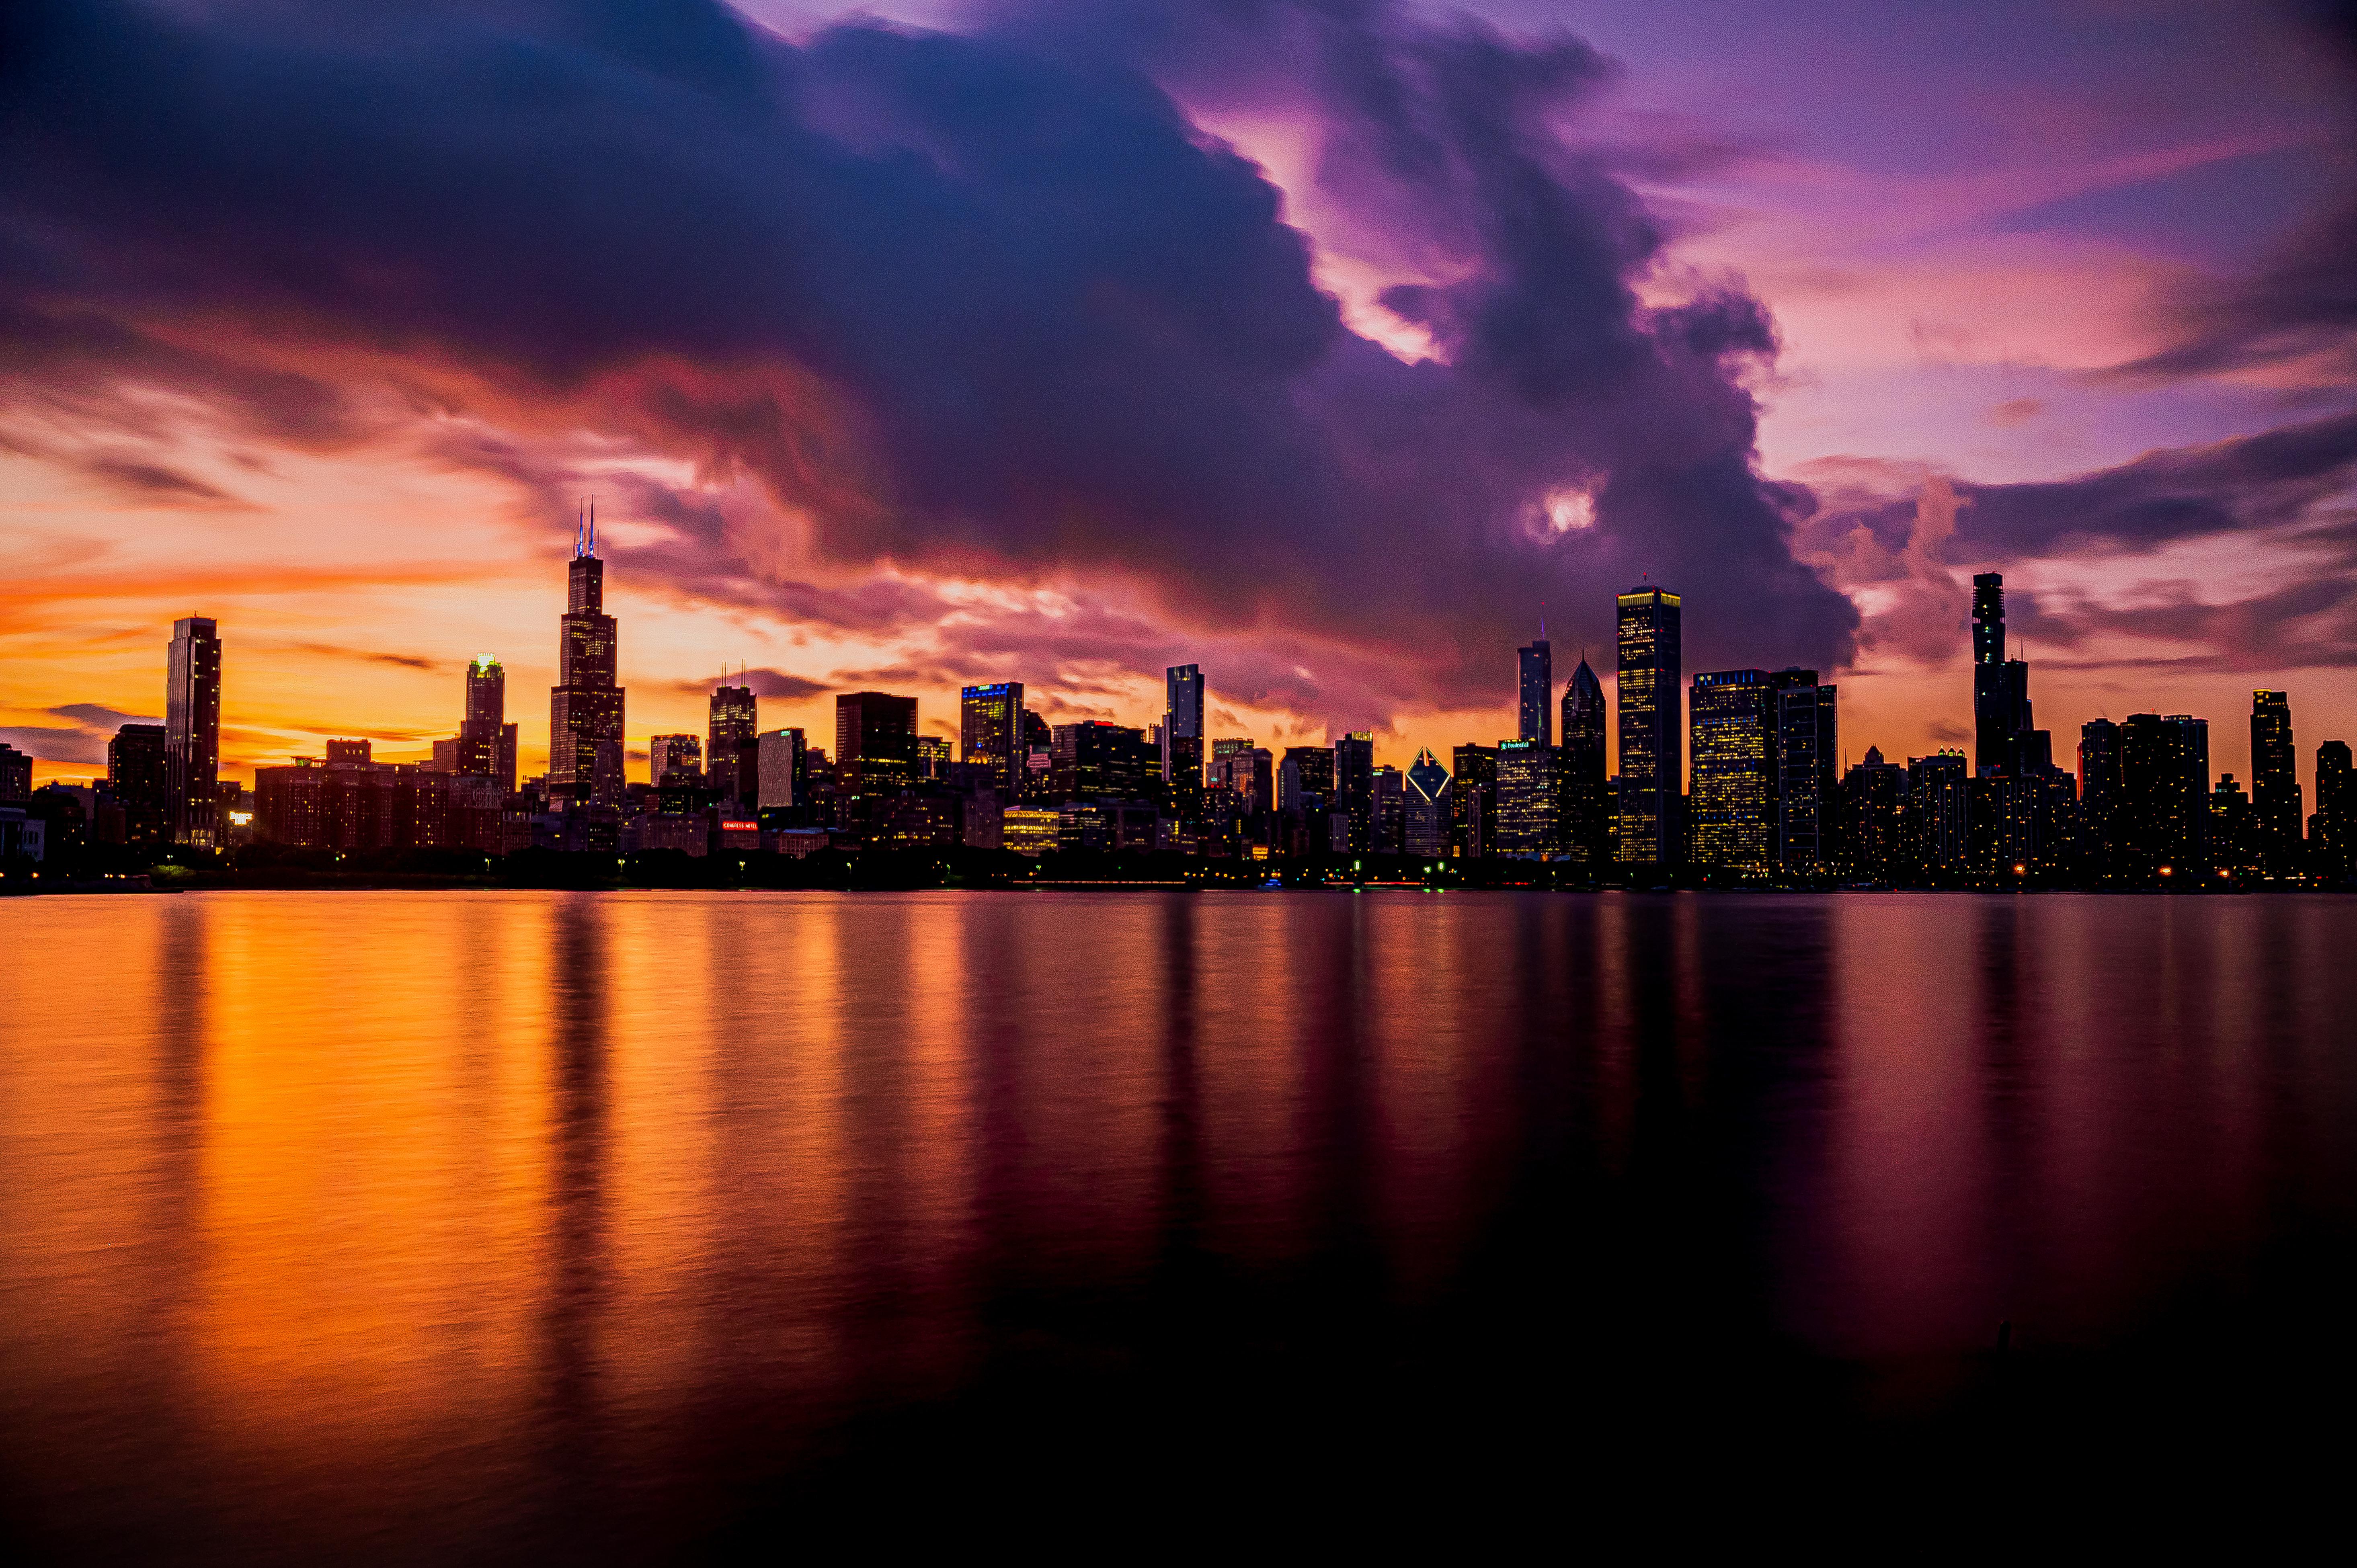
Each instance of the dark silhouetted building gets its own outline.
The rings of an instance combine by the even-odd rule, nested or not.
[[[1531,644],[1518,649],[1518,739],[1547,747],[1553,744],[1551,707],[1553,701],[1551,650],[1542,620],[1541,636]]]
[[[1251,737],[1229,737],[1212,743],[1212,780],[1233,795],[1237,807],[1247,816],[1265,816],[1273,810],[1275,796],[1275,766],[1271,752],[1254,746]]]
[[[0,744],[0,800],[20,802],[29,799],[32,793],[32,757],[9,745]]]
[[[2209,857],[2212,869],[2234,878],[2254,879],[2266,875],[2263,847],[2248,796],[2232,773],[2222,773],[2211,789],[2208,832]]]
[[[1501,740],[1495,752],[1496,827],[1496,854],[1515,858],[1548,858],[1558,851],[1557,787],[1555,774],[1556,752],[1553,746],[1541,740]]]
[[[758,799],[758,699],[749,685],[731,685],[724,682],[715,687],[709,698],[705,766],[708,783],[726,800],[750,802]]]
[[[1910,875],[1935,883],[1961,882],[1968,872],[1968,772],[1965,756],[1959,750],[1943,750],[1931,756],[1909,759],[1906,795],[1906,839]]]
[[[2101,717],[2083,725],[2078,755],[2079,801],[2078,870],[2082,879],[2097,883],[2112,876],[2120,832],[2119,805],[2122,784],[2120,725]]]
[[[1161,736],[1161,770],[1173,811],[1185,823],[1200,822],[1205,737],[1205,690],[1199,666],[1189,664],[1168,667],[1166,673],[1166,710]]]
[[[1847,770],[1841,788],[1837,863],[1846,875],[1857,879],[1890,884],[1903,880],[1909,873],[1904,834],[1907,797],[1907,770],[1886,761],[1878,748],[1869,747],[1862,762]]]
[[[1483,858],[1497,854],[1497,748],[1474,745],[1460,745],[1453,749],[1452,814],[1452,854],[1459,858]]]
[[[2115,861],[2120,874],[2137,884],[2182,886],[2201,876],[2208,864],[2209,774],[2206,721],[2188,715],[2132,714],[2121,727],[2121,791],[2118,804],[2119,846]]]
[[[191,616],[176,621],[168,655],[166,713],[167,808],[172,843],[207,849],[216,847],[219,821],[219,735],[221,698],[222,649],[214,619]]]
[[[1334,744],[1334,805],[1348,815],[1347,846],[1351,853],[1365,854],[1374,849],[1373,741],[1372,732],[1350,732]]]
[[[1160,753],[1143,729],[1097,721],[1052,725],[1048,789],[1050,798],[1060,802],[1152,800],[1160,794]]]
[[[124,842],[133,844],[157,844],[170,841],[170,794],[167,726],[132,724],[122,725],[109,743],[107,756],[108,776],[113,795],[124,813]]]
[[[1427,749],[1420,749],[1414,764],[1406,770],[1403,782],[1402,846],[1404,854],[1426,859],[1445,859],[1450,852],[1451,828],[1451,776]]]
[[[918,699],[870,691],[841,694],[837,697],[834,763],[837,790],[845,800],[872,800],[894,794],[914,783],[917,770]]]
[[[1024,758],[1025,687],[1020,682],[963,687],[961,692],[960,759],[985,769],[991,785],[1006,800],[1012,800],[1021,790]]]
[[[2018,770],[2019,736],[2030,727],[2027,663],[2007,658],[2002,575],[1986,572],[1974,577],[1973,618],[1975,743],[1975,772],[1996,768]]]
[[[1838,746],[1837,687],[1817,682],[1815,671],[1789,668],[1770,676],[1774,693],[1772,779],[1773,815],[1772,858],[1787,875],[1813,875],[1832,862],[1833,807]]]
[[[2357,875],[2357,777],[2352,777],[2351,746],[2346,742],[2331,740],[2319,746],[2316,761],[2316,811],[2310,820],[2309,840],[2312,868],[2327,880],[2339,882]]]
[[[1608,773],[1608,716],[1605,698],[1598,677],[1583,657],[1563,693],[1558,770],[1558,833],[1563,854],[1575,865],[1599,875],[1612,861],[1613,815]]]
[[[1391,765],[1378,765],[1372,773],[1372,823],[1368,850],[1378,854],[1394,855],[1404,853],[1405,836],[1405,777],[1400,769]]]
[[[1642,585],[1618,596],[1618,733],[1620,757],[1617,858],[1626,865],[1666,868],[1676,864],[1684,837],[1680,815],[1684,794],[1681,601],[1677,595]]]
[[[1754,875],[1768,872],[1774,843],[1774,689],[1766,671],[1753,669],[1700,673],[1692,682],[1690,715],[1693,779],[1689,842],[1695,863],[1708,869]]]
[[[470,661],[466,672],[465,708],[447,772],[494,780],[504,794],[514,794],[518,781],[517,725],[505,721],[505,679],[503,666],[491,655],[482,653]]]
[[[549,789],[576,802],[613,804],[621,794],[625,690],[618,685],[618,632],[616,620],[602,608],[603,562],[597,554],[594,520],[584,530],[577,527],[575,554],[568,566],[568,607],[560,621],[559,681],[551,692]]]
[[[2299,876],[2306,859],[2302,831],[2304,812],[2301,789],[2297,777],[2297,759],[2292,721],[2287,693],[2262,690],[2255,692],[2251,727],[2251,829],[2262,873],[2272,879]]]
[[[699,736],[690,734],[670,734],[650,736],[650,785],[682,784],[701,779],[703,771],[702,742]]]

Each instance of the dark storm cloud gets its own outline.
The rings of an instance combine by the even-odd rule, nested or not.
[[[135,504],[249,510],[249,504],[209,483],[167,466],[119,454],[102,454],[83,458],[78,465],[83,472],[120,497]]]
[[[456,366],[520,408],[558,408],[726,475],[756,476],[836,562],[891,561],[983,576],[1107,571],[1138,578],[1199,628],[1286,627],[1398,650],[1443,700],[1494,688],[1500,645],[1533,622],[1538,600],[1600,639],[1612,591],[1645,572],[1686,592],[1693,659],[1839,660],[1857,614],[1791,554],[1787,536],[1810,498],[1758,476],[1748,370],[1774,353],[1773,324],[1732,287],[1664,311],[1639,302],[1663,234],[1609,161],[1571,146],[1558,130],[1609,68],[1567,34],[1525,40],[1377,5],[1051,7],[967,38],[840,24],[793,48],[699,0],[552,1],[492,7],[147,9],[121,0],[28,0],[0,23],[0,305],[40,349],[18,356],[47,380],[64,365],[221,383],[261,421],[343,428],[337,360]],[[1346,328],[1258,168],[1200,134],[1153,79],[1160,70],[1256,73],[1329,128],[1322,186],[1437,265],[1388,301],[1445,348],[1445,361],[1406,364]],[[668,562],[682,584],[725,575],[726,543],[682,517]]]
[[[130,714],[99,703],[70,703],[47,709],[48,715],[70,721],[65,725],[15,726],[0,727],[0,743],[11,745],[38,759],[52,763],[103,767],[107,744],[121,725],[127,724],[161,725],[162,719]]]
[[[394,667],[425,671],[443,671],[454,668],[452,661],[428,656],[412,655],[382,650],[350,648],[335,644],[309,641],[287,645],[296,651],[315,656],[382,664]]]
[[[2297,522],[2319,502],[2346,489],[2357,477],[2357,414],[2352,413],[2211,445],[2154,452],[2127,464],[2061,481],[1999,485],[1958,482],[1954,489],[1964,506],[1955,537],[1963,553],[2007,557],[2083,547],[2144,548],[2199,535],[2278,528]]]

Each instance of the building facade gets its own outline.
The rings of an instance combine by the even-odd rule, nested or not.
[[[960,759],[984,769],[991,785],[1006,800],[1017,798],[1023,778],[1025,686],[1019,682],[963,687],[961,691]]]
[[[560,621],[559,681],[552,690],[548,778],[551,791],[577,803],[613,804],[621,795],[625,691],[618,683],[618,630],[615,619],[602,608],[603,562],[596,553],[595,521],[576,531],[575,554],[568,566],[568,605]]]
[[[1658,869],[1676,865],[1684,840],[1682,815],[1684,768],[1682,714],[1682,605],[1678,595],[1642,585],[1618,596],[1618,734],[1620,762],[1616,857],[1625,865]]]
[[[2284,879],[2300,875],[2306,857],[2302,826],[2304,814],[2291,714],[2287,693],[2279,691],[2255,691],[2251,726],[2251,832],[2261,873],[2268,878]]]
[[[1705,869],[1749,876],[1765,875],[1771,862],[1774,841],[1774,689],[1766,671],[1748,669],[1700,673],[1692,681],[1690,716],[1692,789],[1689,844],[1694,862]]]
[[[219,824],[219,733],[221,703],[222,649],[214,619],[190,616],[176,621],[168,652],[166,715],[167,804],[170,842],[201,849],[216,848]]]

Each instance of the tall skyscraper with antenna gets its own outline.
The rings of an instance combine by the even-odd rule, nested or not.
[[[1551,653],[1542,609],[1540,635],[1533,643],[1519,649],[1518,739],[1544,747],[1553,746]]]
[[[577,521],[575,553],[568,569],[568,607],[560,622],[559,683],[552,689],[549,778],[551,789],[578,802],[614,803],[622,792],[622,746],[625,693],[618,684],[618,643],[616,619],[603,611],[603,563],[597,553],[594,500],[586,518]]]

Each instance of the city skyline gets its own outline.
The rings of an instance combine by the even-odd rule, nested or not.
[[[929,736],[953,737],[958,686],[1020,679],[1050,720],[1151,717],[1170,663],[1219,672],[1207,727],[1283,744],[1371,730],[1393,761],[1518,729],[1493,663],[1546,606],[1564,664],[1609,649],[1608,595],[1648,573],[1704,607],[1688,668],[1803,665],[1842,688],[1846,733],[1918,756],[1973,727],[1953,706],[1974,573],[2005,573],[2049,716],[2230,709],[2253,688],[2298,691],[2308,726],[2357,730],[2344,501],[2357,448],[2337,331],[2298,294],[2343,208],[2348,57],[2300,14],[2181,7],[2127,49],[2088,16],[2042,10],[2014,16],[2001,50],[1966,16],[1900,17],[1861,40],[1826,6],[1682,27],[1676,7],[1588,6],[1561,34],[1544,7],[1480,0],[1483,58],[1547,69],[1548,113],[1516,121],[1507,149],[1571,225],[1539,236],[1449,220],[1484,212],[1491,171],[1447,113],[1445,27],[1392,5],[1353,11],[1352,39],[1450,172],[1430,191],[1373,175],[1350,155],[1394,130],[1323,83],[1275,5],[1267,36],[1187,35],[1166,54],[1082,28],[1066,46],[1161,91],[1071,99],[1103,165],[1058,164],[1039,207],[1020,207],[975,147],[942,165],[943,200],[903,201],[842,125],[778,126],[706,90],[761,55],[824,75],[869,49],[889,82],[913,59],[912,34],[780,6],[676,9],[694,42],[587,51],[549,16],[392,59],[325,20],[296,42],[264,38],[231,8],[157,21],[154,50],[97,48],[59,0],[54,48],[22,50],[9,82],[32,121],[86,125],[83,93],[159,105],[104,156],[68,136],[22,152],[11,213],[85,261],[7,283],[27,322],[93,321],[0,376],[0,521],[13,553],[0,727],[47,779],[89,777],[114,725],[156,713],[153,628],[195,612],[237,628],[243,693],[221,738],[234,778],[364,724],[380,755],[423,757],[474,651],[504,661],[527,772],[550,740],[532,692],[563,678],[535,623],[576,495],[605,499],[631,745],[704,728],[702,669],[742,665],[773,718],[824,736],[826,691],[881,686],[920,696]],[[758,167],[829,138],[847,148],[842,199],[897,250],[802,271]],[[589,243],[542,199],[618,134],[646,164],[610,171],[618,213],[708,173],[702,209],[765,243],[741,268],[695,226],[608,226]],[[1058,54],[931,5],[884,6],[1013,125],[1039,113],[1015,88],[1029,60],[1068,86]],[[1583,412],[1516,324],[1544,319],[1609,350],[1570,383],[1693,456],[1692,490]],[[143,61],[222,70],[284,43],[288,94],[245,94],[199,139]],[[433,63],[513,44],[600,88],[537,110],[484,101]],[[268,158],[315,135],[353,170],[355,209],[299,215],[234,196],[275,188]],[[399,104],[451,102],[447,122],[288,124],[323,102],[298,84],[352,70]],[[1098,279],[1177,336],[1006,306],[1032,276],[1075,298]],[[914,258],[952,253],[928,213],[987,213],[1002,266],[937,276]],[[419,169],[431,222],[347,231],[388,166]],[[310,244],[353,260],[343,287],[309,287],[257,259]],[[886,145],[942,133],[888,93],[871,107]],[[1798,92],[1800,80],[1866,88],[1888,70],[1947,91]],[[1431,388],[1430,419],[1389,420],[1412,381]],[[162,180],[154,162],[200,142],[210,161]],[[2244,737],[2221,733],[2212,762],[2249,777]],[[205,311],[146,263],[180,257]],[[919,329],[923,299],[981,336]],[[1556,150],[1603,171],[1593,187],[1561,179]],[[741,148],[714,171],[680,148]]]

